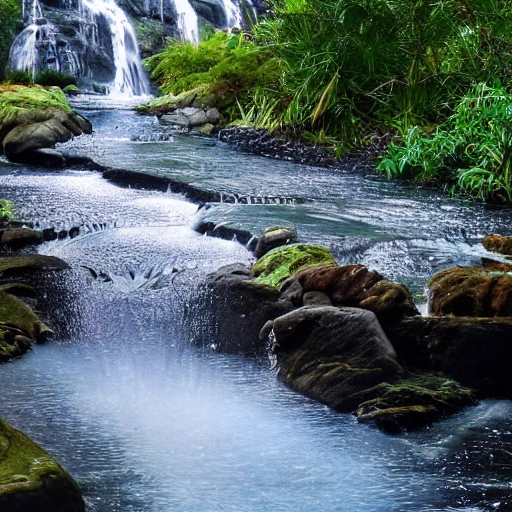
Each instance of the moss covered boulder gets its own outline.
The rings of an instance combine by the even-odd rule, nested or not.
[[[357,417],[359,422],[372,422],[385,431],[393,433],[398,432],[404,429],[411,430],[422,427],[444,416],[458,411],[462,408],[476,403],[476,399],[472,391],[452,380],[442,377],[429,374],[408,377],[393,384],[384,384],[380,389],[377,397],[361,403],[357,409]]]
[[[51,148],[58,142],[64,142],[83,133],[92,133],[92,127],[89,121],[72,111],[62,90],[57,87],[44,88],[37,86],[13,86],[0,86],[0,140],[2,144],[4,154],[11,160],[15,161],[34,160],[34,153],[44,148]]]
[[[477,317],[503,317],[512,316],[512,272],[498,271],[477,267],[455,267],[442,270],[434,275],[428,283],[429,291],[429,306],[431,315],[447,315]]]
[[[500,235],[496,234],[485,236],[482,242],[485,248],[489,251],[499,253],[505,255],[512,256],[512,237]]]
[[[85,506],[79,487],[65,470],[47,453],[22,433],[0,419],[0,510],[8,512],[85,512]]]
[[[320,292],[327,295],[334,306],[347,307],[357,307],[374,312],[382,323],[387,325],[404,317],[417,315],[418,311],[414,303],[411,293],[404,285],[387,280],[378,272],[369,270],[366,266],[360,264],[339,266],[328,264],[313,266],[302,270],[295,275],[294,279],[287,282],[282,289],[283,295],[289,295],[292,301],[299,306],[304,304],[304,297],[313,292]]]
[[[251,270],[251,274],[255,277],[258,283],[280,288],[287,279],[308,267],[323,264],[336,265],[336,262],[327,248],[321,246],[304,244],[293,244],[275,248],[267,253],[254,264]]]

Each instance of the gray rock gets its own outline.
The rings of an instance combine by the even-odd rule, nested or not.
[[[337,410],[347,412],[352,411],[362,402],[378,395],[379,385],[384,382],[397,379],[402,373],[402,369],[398,362],[396,353],[373,313],[369,311],[353,308],[317,307],[306,306],[275,319],[273,323],[274,343],[273,350],[277,357],[280,378],[290,387]]]

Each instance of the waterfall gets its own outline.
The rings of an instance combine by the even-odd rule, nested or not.
[[[198,43],[198,20],[197,15],[188,0],[173,0],[175,8],[177,12],[177,22],[179,33],[183,40],[191,41],[196,44]]]
[[[134,31],[123,10],[117,6],[114,0],[79,0],[79,11],[87,22],[81,26],[82,35],[87,37],[88,27],[92,27],[92,44],[98,44],[97,37],[101,18],[106,19],[110,30],[115,68],[115,78],[107,90],[110,95],[120,95],[140,96],[149,94],[149,86],[143,72],[140,60],[137,41]]]
[[[133,29],[124,12],[116,4],[114,0],[79,0],[73,3],[67,1],[65,9],[60,9],[58,23],[49,21],[38,0],[23,0],[23,19],[27,25],[17,37],[11,48],[7,68],[13,70],[29,70],[34,76],[37,72],[49,69],[76,76],[84,89],[103,93],[114,96],[144,96],[149,94],[149,86],[141,65],[137,40]]]

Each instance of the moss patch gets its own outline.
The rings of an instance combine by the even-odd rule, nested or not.
[[[208,85],[201,85],[193,89],[181,93],[177,95],[171,93],[154,99],[144,104],[136,106],[135,110],[143,114],[160,115],[173,111],[179,108],[192,107],[206,107],[216,102],[212,101]]]
[[[0,140],[3,140],[7,133],[16,126],[25,125],[47,121],[53,117],[56,111],[62,111],[68,114],[72,114],[72,111],[62,90],[57,87],[45,88],[38,86],[4,85],[0,87]]]
[[[52,457],[23,434],[0,419],[0,510],[36,510],[40,512],[59,511],[77,512],[85,510],[84,503],[77,485],[60,465]]]
[[[256,282],[280,288],[286,279],[307,267],[322,264],[331,264],[336,265],[336,262],[327,248],[321,246],[304,244],[291,244],[293,245],[282,246],[272,250],[259,259],[251,269],[251,274],[257,278]]]

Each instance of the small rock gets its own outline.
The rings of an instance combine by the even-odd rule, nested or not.
[[[4,245],[13,250],[18,250],[24,247],[32,245],[37,245],[42,243],[44,239],[41,232],[25,228],[19,228],[17,229],[12,229],[5,231],[2,235],[1,241]]]

